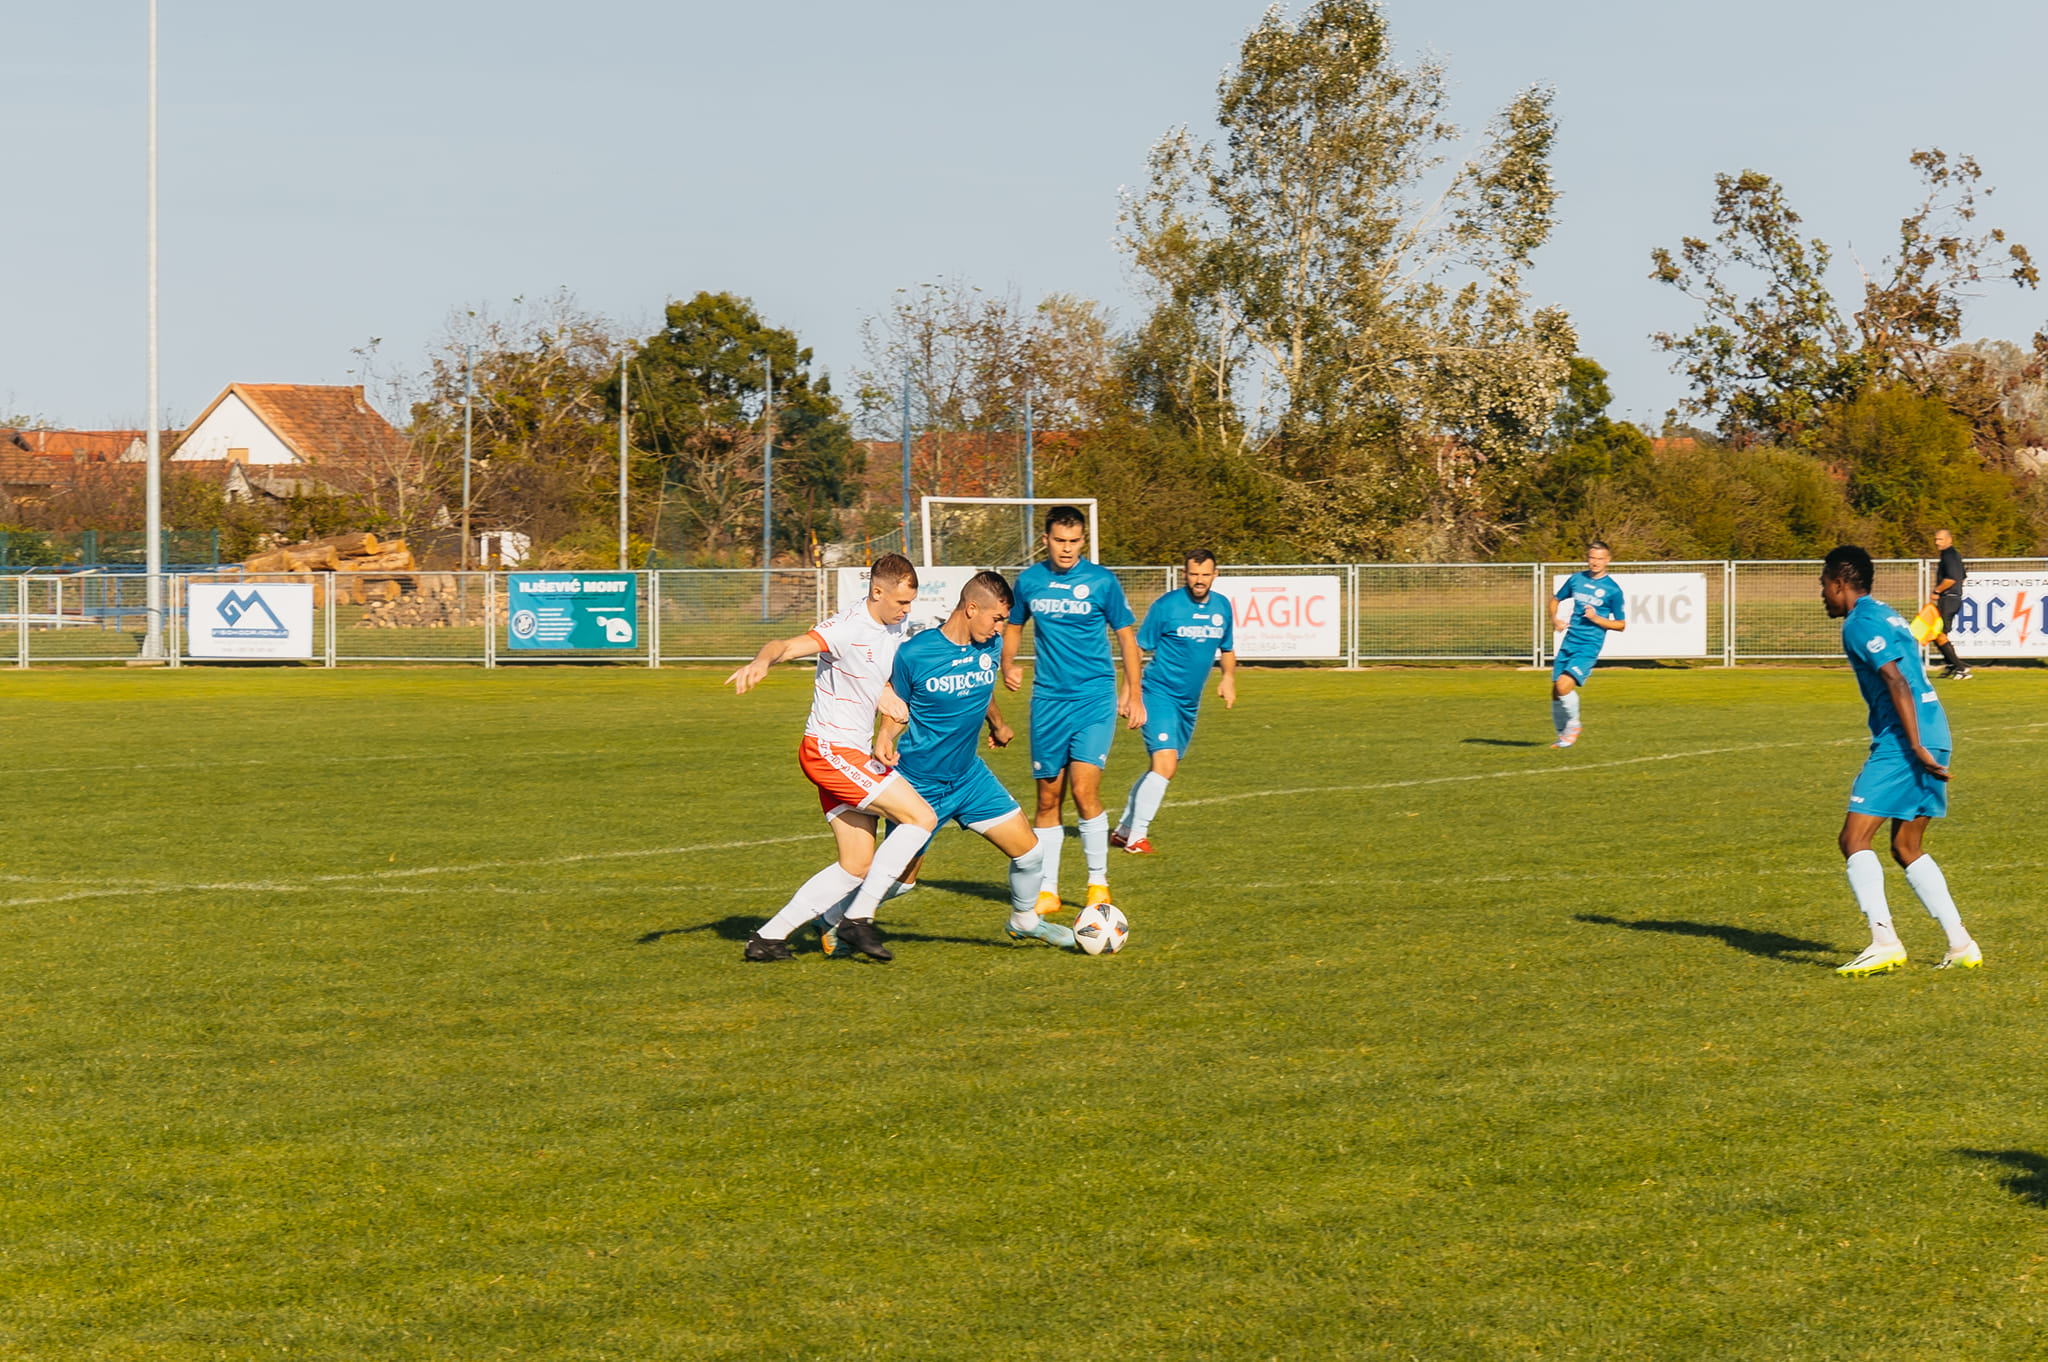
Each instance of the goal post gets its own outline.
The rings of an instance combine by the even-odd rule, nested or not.
[[[923,560],[924,567],[939,567],[934,558],[933,508],[951,505],[1025,508],[1071,506],[1085,511],[1088,523],[1090,561],[1100,563],[1098,501],[1091,497],[1008,497],[924,496],[920,500]],[[1027,535],[1025,559],[1028,565],[1031,536]]]

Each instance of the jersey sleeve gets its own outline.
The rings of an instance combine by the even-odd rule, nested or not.
[[[1568,576],[1559,586],[1554,594],[1554,600],[1561,602],[1571,598],[1574,590],[1574,576]]]
[[[1167,598],[1162,596],[1149,607],[1137,633],[1137,643],[1140,648],[1149,651],[1156,651],[1162,627],[1162,606]]]
[[[912,650],[907,643],[896,651],[889,678],[889,685],[897,697],[907,703],[916,690],[911,664]]]
[[[1107,581],[1100,609],[1112,631],[1133,626],[1135,620],[1119,581],[1111,574],[1105,574]]]
[[[1608,579],[1613,583],[1612,599],[1610,603],[1611,609],[1607,617],[1619,622],[1626,622],[1626,590],[1614,577]]]
[[[1910,639],[1909,632],[1889,627],[1888,616],[1872,614],[1864,619],[1848,618],[1843,627],[1845,650],[1873,671],[1881,669],[1887,662],[1904,660],[1908,655],[1906,640]]]
[[[1020,626],[1027,622],[1030,614],[1025,593],[1027,588],[1026,578],[1024,574],[1020,574],[1013,588],[1013,600],[1008,619],[1008,624]]]
[[[821,622],[808,631],[809,636],[818,643],[821,652],[828,655],[837,655],[842,647],[845,624],[844,616],[836,615]]]
[[[1211,600],[1220,604],[1221,612],[1224,616],[1222,637],[1218,651],[1234,653],[1234,604],[1227,598],[1212,593]]]

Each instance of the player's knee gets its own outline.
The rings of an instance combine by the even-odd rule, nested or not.
[[[1040,872],[1043,866],[1044,856],[1042,845],[1035,844],[1020,855],[1013,857],[1011,863],[1014,870],[1027,875]]]
[[[922,805],[907,815],[905,820],[929,833],[935,832],[938,824],[935,812],[927,805]]]

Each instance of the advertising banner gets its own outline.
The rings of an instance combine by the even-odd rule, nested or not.
[[[1312,660],[1345,658],[1343,600],[1339,576],[1322,576],[1219,576],[1213,589],[1232,601],[1235,654],[1242,660]]]
[[[1963,585],[1963,603],[1949,635],[1960,656],[1966,659],[2048,656],[2048,619],[2044,619],[2044,598],[2048,598],[2048,573],[2000,573],[1968,576]]]
[[[966,582],[978,572],[980,568],[959,566],[941,567],[922,566],[916,569],[919,580],[919,593],[906,618],[907,634],[913,634],[940,624],[950,615]],[[837,570],[837,599],[839,612],[866,600],[868,590],[868,569],[864,567],[842,567]]]
[[[1630,572],[1609,574],[1625,595],[1627,629],[1608,636],[1601,653],[1602,659],[1659,659],[1707,656],[1707,586],[1705,573],[1650,573]],[[1552,598],[1571,574],[1556,574],[1551,585]],[[1554,632],[1551,647],[1553,657],[1562,641],[1562,632]]]
[[[309,583],[192,583],[186,587],[187,617],[186,655],[194,658],[311,660],[315,653],[313,585]]]
[[[637,646],[637,574],[614,572],[564,572],[556,573],[515,573],[508,576],[508,642],[512,650],[574,650],[631,649]]]

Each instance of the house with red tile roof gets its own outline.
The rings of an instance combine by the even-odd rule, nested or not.
[[[169,456],[172,463],[221,461],[244,465],[324,465],[334,470],[376,466],[402,454],[405,438],[367,403],[362,385],[235,384],[230,384],[187,429]]]

